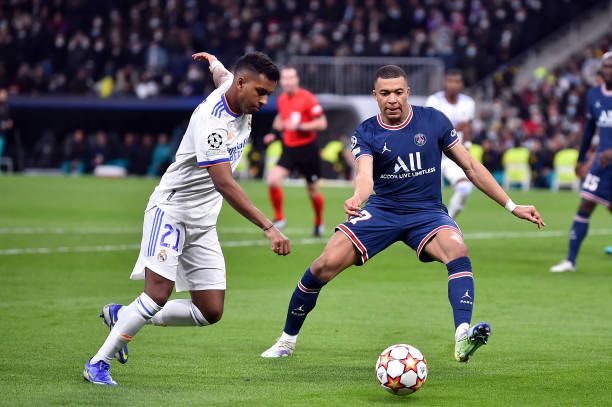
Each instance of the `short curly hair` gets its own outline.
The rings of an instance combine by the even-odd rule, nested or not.
[[[278,82],[280,77],[279,69],[267,55],[261,52],[251,52],[240,57],[236,63],[234,71],[236,73],[246,70],[254,72],[259,74],[263,74],[267,79],[274,82]]]

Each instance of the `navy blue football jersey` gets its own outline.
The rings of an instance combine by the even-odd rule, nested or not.
[[[460,141],[451,123],[445,115],[436,109],[418,106],[414,106],[404,123],[394,126],[384,124],[379,114],[364,121],[357,128],[351,140],[352,153],[357,160],[366,154],[373,157],[374,194],[368,200],[369,204],[392,210],[410,213],[425,210],[447,210],[442,202],[440,165],[442,152],[453,147]]]
[[[593,121],[595,126],[599,129],[599,145],[597,148],[597,152],[601,152],[612,148],[612,91],[606,90],[605,85],[602,85],[595,88],[591,88],[587,94],[587,121]]]

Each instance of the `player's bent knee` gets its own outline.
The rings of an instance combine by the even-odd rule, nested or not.
[[[337,274],[341,271],[339,262],[334,260],[332,257],[324,252],[324,253],[313,262],[310,268],[312,274],[320,280],[326,282],[330,280]]]
[[[206,321],[210,325],[214,324],[218,322],[222,319],[223,313],[223,306],[196,306],[197,308],[201,314],[201,315]]]
[[[278,178],[272,175],[271,175],[267,177],[267,182],[270,187],[272,187],[277,188],[275,187],[280,187],[280,182]]]
[[[221,309],[210,311],[212,310],[208,310],[205,314],[203,311],[203,315],[207,322],[212,325],[218,322],[222,319],[223,314],[223,310],[221,307]]]
[[[594,202],[586,200],[587,199],[582,199],[579,207],[579,211],[580,211],[587,214],[591,214],[594,210],[597,204]]]
[[[463,243],[458,243],[450,247],[449,247],[447,251],[448,261],[450,261],[463,257],[468,257],[469,253],[468,246]]]

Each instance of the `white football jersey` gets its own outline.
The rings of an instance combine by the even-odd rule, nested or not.
[[[194,111],[176,154],[176,161],[169,166],[150,198],[147,210],[156,206],[182,222],[203,227],[215,225],[222,205],[222,197],[215,188],[207,168],[211,166],[229,162],[234,172],[241,158],[243,151],[249,140],[251,129],[251,114],[237,115],[230,110],[224,95],[232,83],[233,76],[211,93]]]
[[[468,122],[474,119],[475,113],[475,102],[470,96],[463,94],[459,94],[458,97],[457,103],[452,104],[447,100],[443,91],[439,91],[429,96],[426,102],[426,106],[435,108],[445,114],[454,126],[456,126],[460,123]]]

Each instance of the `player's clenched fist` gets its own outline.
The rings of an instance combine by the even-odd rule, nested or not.
[[[271,246],[271,250],[275,253],[279,255],[285,256],[291,252],[291,247],[290,240],[279,230],[275,226],[265,231],[266,237],[270,240]]]

